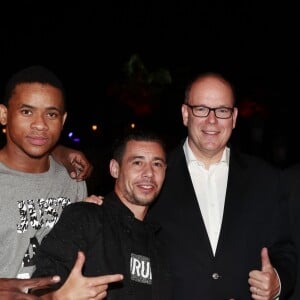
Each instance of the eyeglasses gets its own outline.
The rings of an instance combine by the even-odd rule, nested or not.
[[[216,118],[225,119],[231,118],[234,108],[228,107],[222,107],[212,108],[205,106],[199,106],[193,105],[195,106],[188,104],[184,104],[187,105],[190,109],[191,107],[192,112],[195,117],[207,117],[211,111],[214,111]]]

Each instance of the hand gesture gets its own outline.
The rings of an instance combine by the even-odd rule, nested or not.
[[[0,278],[0,299],[11,300],[39,300],[39,298],[33,295],[27,293],[28,290],[33,288],[37,289],[42,288],[48,288],[52,285],[60,281],[59,276],[53,276],[51,277],[38,278],[28,279],[4,278]]]
[[[85,259],[84,254],[80,251],[74,266],[69,276],[63,286],[56,291],[52,292],[54,299],[61,299],[84,300],[90,299],[97,300],[104,299],[107,295],[108,284],[110,283],[119,281],[123,279],[123,275],[119,274],[99,276],[95,277],[84,277],[82,274],[82,269],[84,265]],[[42,296],[41,299],[50,299],[52,298]]]
[[[93,167],[88,160],[85,155],[81,151],[66,147],[61,145],[57,145],[53,150],[52,153],[51,153],[55,160],[61,164],[65,166],[69,173],[72,178],[77,180],[78,181],[84,180],[88,178],[91,174],[93,169]]]
[[[280,287],[280,283],[279,278],[277,274],[270,261],[268,254],[268,249],[264,247],[261,251],[261,270],[254,270],[249,273],[249,277],[248,282],[250,285],[250,290],[252,294],[252,299],[267,300],[272,300],[278,295]]]

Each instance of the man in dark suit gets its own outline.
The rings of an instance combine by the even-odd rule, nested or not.
[[[188,136],[183,143],[170,154],[165,183],[158,200],[149,211],[148,218],[159,222],[162,227],[160,237],[165,242],[171,263],[171,272],[173,276],[173,300],[181,299],[196,300],[260,299],[267,300],[276,299],[280,294],[280,300],[286,299],[293,288],[296,275],[296,256],[294,247],[290,240],[286,202],[282,197],[280,171],[259,158],[237,153],[227,145],[237,121],[238,110],[235,106],[234,92],[231,84],[220,75],[211,73],[199,76],[188,86],[182,110],[183,123],[188,128]]]

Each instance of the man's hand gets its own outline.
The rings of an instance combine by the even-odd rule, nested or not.
[[[280,283],[279,278],[275,270],[271,264],[268,254],[267,248],[263,248],[261,252],[261,263],[262,267],[261,270],[254,270],[249,273],[249,277],[248,282],[250,286],[250,290],[252,294],[252,299],[267,300],[273,300],[278,295],[280,288]]]
[[[79,251],[77,259],[74,266],[65,283],[57,290],[44,295],[39,297],[42,299],[63,299],[82,300],[86,300],[90,299],[97,300],[105,299],[107,295],[108,284],[114,282],[120,281],[123,279],[123,275],[120,274],[106,275],[94,277],[84,277],[82,274],[82,269],[84,265],[85,259],[83,252]]]
[[[93,204],[102,205],[103,203],[104,197],[102,196],[91,195],[87,197],[83,200],[86,202],[95,203]]]
[[[34,288],[38,289],[41,288],[48,288],[52,285],[60,281],[60,276],[52,276],[50,277],[39,278],[27,279],[5,278],[0,278],[0,299],[11,300],[39,300],[39,298],[33,295],[27,293],[28,290]]]
[[[61,145],[57,145],[51,153],[55,160],[61,164],[65,166],[65,167],[68,171],[71,177],[72,178],[77,180],[78,181],[86,180],[91,174],[93,169],[93,167],[88,160],[85,155],[81,151],[70,148]]]

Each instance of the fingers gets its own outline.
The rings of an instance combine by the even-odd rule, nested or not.
[[[27,294],[28,290],[46,288],[60,281],[60,276],[50,276],[48,277],[28,279],[18,279],[14,278],[8,279],[4,279],[0,280],[3,284],[5,281],[5,287],[0,286],[0,299],[13,300],[38,300],[39,298],[32,294]]]
[[[110,283],[117,282],[123,280],[123,275],[121,274],[114,274],[112,275],[106,275],[95,277],[96,281],[98,285],[108,285]]]
[[[70,173],[71,177],[79,181],[87,179],[91,174],[93,170],[93,167],[85,157],[83,154],[79,156],[75,154],[72,160],[72,166],[74,169],[75,170]]]
[[[97,295],[96,300],[106,299],[107,295],[107,291],[105,291]]]
[[[106,275],[90,278],[85,278],[87,279],[89,283],[88,285],[90,288],[90,290],[93,289],[95,294],[95,295],[93,299],[101,300],[99,299],[105,299],[107,295],[107,290],[109,286],[110,283],[117,282],[123,280],[123,275],[121,274],[114,274],[112,275]]]
[[[70,172],[70,176],[78,181],[80,181],[86,179],[87,177],[85,176],[86,170],[84,166],[84,164],[77,163],[76,161],[72,161],[72,169],[74,169]]]
[[[39,297],[29,294],[28,294],[14,290],[4,290],[0,289],[0,299],[11,300],[39,300]]]
[[[83,252],[81,251],[79,251],[77,257],[77,258],[72,270],[71,269],[71,274],[74,273],[80,274],[80,275],[82,274],[82,270],[85,260],[85,256]]]
[[[51,276],[47,277],[42,277],[38,278],[24,279],[10,278],[0,279],[0,289],[7,290],[17,290],[23,292],[27,292],[29,288],[30,289],[42,287],[46,287],[55,284],[60,281],[60,277],[58,276]]]
[[[263,298],[266,294],[266,292],[261,289],[260,289],[256,287],[251,287],[250,290],[252,294],[252,298],[255,299],[265,299]]]
[[[248,282],[250,286],[250,290],[253,299],[274,299],[278,293],[280,289],[280,282],[277,274],[270,261],[267,248],[262,248],[261,253],[261,270],[253,270],[249,273],[249,277]]]
[[[262,247],[261,253],[261,257],[262,271],[268,271],[269,268],[273,268],[272,267],[269,257],[268,253],[268,249],[264,247],[263,249]]]
[[[104,299],[106,295],[109,284],[110,283],[119,281],[123,279],[123,275],[119,274],[105,275],[104,276],[86,277],[82,275],[82,269],[84,265],[85,261],[85,256],[83,252],[79,250],[77,258],[72,270],[63,286],[55,292],[55,296],[59,299],[91,299],[95,300]]]
[[[84,199],[84,201],[96,204],[101,205],[103,204],[103,200],[104,198],[105,197],[101,196],[92,195]]]
[[[25,285],[27,289],[34,289],[45,288],[55,284],[59,282],[60,281],[60,277],[58,276],[50,276],[48,277],[43,277],[28,279],[23,280]]]

